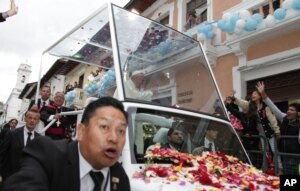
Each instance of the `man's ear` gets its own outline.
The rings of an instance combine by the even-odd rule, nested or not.
[[[77,140],[81,140],[85,130],[85,128],[84,124],[80,123],[79,123],[76,128],[76,138]]]

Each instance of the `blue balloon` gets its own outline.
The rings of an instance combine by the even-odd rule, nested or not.
[[[218,21],[217,24],[218,28],[223,31],[224,31],[224,30],[226,27],[226,21],[222,19]]]
[[[233,33],[234,31],[235,26],[230,22],[226,22],[225,26],[224,31],[229,33]]]
[[[66,95],[64,96],[66,101],[68,102],[68,94],[64,94]]]
[[[203,32],[203,26],[201,26],[197,29],[198,33],[199,33]],[[187,32],[183,34],[186,34],[188,37],[187,33]]]
[[[244,25],[244,30],[248,31],[252,31],[255,30],[258,24],[258,23],[255,19],[251,18],[247,20],[245,26]]]
[[[210,32],[212,29],[212,25],[210,24],[205,24],[204,27],[204,32]]]
[[[252,18],[257,21],[258,24],[262,22],[263,18],[261,14],[257,13],[256,12],[253,16],[252,14]]]
[[[274,14],[274,18],[277,20],[283,20],[286,16],[286,10],[282,8],[279,8],[275,10]]]
[[[211,32],[204,33],[206,37],[206,38],[211,39],[216,35],[214,33],[210,31]]]
[[[239,14],[237,13],[233,14],[233,15],[230,19],[231,24],[235,27],[236,23],[240,18]]]
[[[91,94],[93,93],[93,91],[91,87],[88,87],[87,90],[88,93]]]
[[[296,10],[300,10],[300,0],[293,0],[292,4],[292,8]]]
[[[115,72],[112,70],[110,70],[106,72],[102,78],[102,82],[99,89],[98,96],[99,97],[101,97],[106,96],[106,92],[111,86],[115,84]]]
[[[212,28],[211,24],[206,24],[204,25],[199,27],[197,31],[199,32],[197,33],[206,33],[211,31],[212,29]]]
[[[163,42],[162,43],[161,42],[159,46],[160,50],[160,54],[163,56],[169,53],[170,52],[172,48],[171,43]]]

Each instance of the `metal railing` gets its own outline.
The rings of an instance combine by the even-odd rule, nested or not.
[[[268,149],[268,140],[265,136],[261,135],[251,135],[249,136],[241,136],[242,140],[244,141],[248,139],[254,139],[259,140],[258,142],[262,140],[264,144],[262,144],[263,146],[264,147],[260,150],[247,150],[246,148],[246,152],[249,154],[261,154],[262,158],[262,165],[261,170],[264,172],[266,172],[268,168],[267,157],[266,157]],[[252,160],[250,156],[249,156],[250,159],[252,163]]]
[[[278,157],[282,157],[281,158],[285,157],[289,156],[288,157],[292,156],[293,157],[297,157],[299,160],[300,163],[300,153],[294,153],[280,152],[278,148],[278,144],[275,140],[275,145],[274,145],[276,149],[275,148],[274,157],[274,161],[276,160],[277,162]],[[296,135],[293,136],[289,135],[282,135],[280,136],[280,140],[283,139],[296,139],[298,144],[298,138],[300,138]],[[275,172],[278,173],[279,167],[278,168],[278,164],[276,161],[275,166]],[[286,162],[288,161],[282,160],[282,163],[287,163]],[[294,164],[297,165],[297,166],[294,167],[298,169],[298,166],[300,164]],[[296,145],[291,145],[289,146],[293,147]],[[289,169],[283,169],[284,171]],[[283,168],[285,165],[283,164]],[[299,174],[299,172],[296,173]]]
[[[274,165],[275,174],[278,174],[279,172],[279,161],[282,162],[283,167],[285,166],[284,164],[288,161],[280,160],[279,159],[279,157],[286,157],[288,156],[295,157],[299,158],[299,162],[300,160],[300,153],[294,153],[280,152],[278,148],[278,144],[276,139],[276,141],[274,141],[274,152],[270,151],[268,147],[270,143],[269,144],[268,138],[262,135],[253,135],[249,136],[241,136],[242,140],[244,141],[248,139],[254,139],[262,141],[263,148],[260,150],[261,149],[255,150],[247,150],[246,148],[246,151],[249,155],[249,157],[252,163],[252,159],[250,154],[254,153],[255,154],[261,154],[262,160],[262,165],[261,170],[264,172],[266,172],[268,168],[267,156],[267,152],[271,152],[272,152]],[[294,139],[298,140],[298,136],[294,136],[282,135],[279,140],[282,139]],[[297,168],[298,168],[299,163],[294,165],[298,165],[294,167]],[[283,169],[284,172],[287,169]]]

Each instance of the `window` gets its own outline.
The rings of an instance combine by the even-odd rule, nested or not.
[[[168,15],[163,18],[159,20],[161,21],[158,21],[162,24],[167,25],[169,24],[169,15]]]
[[[246,156],[244,154],[241,146],[236,135],[232,129],[232,127],[224,123],[198,117],[176,113],[167,112],[165,111],[130,107],[128,111],[129,123],[130,128],[129,133],[130,139],[131,151],[134,152],[132,160],[135,163],[142,163],[146,162],[144,157],[146,152],[154,148],[154,144],[158,144],[165,148],[169,148],[170,145],[182,152],[196,154],[195,151],[198,147],[205,146],[204,140],[210,128],[215,130],[219,136],[216,135],[214,139],[215,147],[214,149],[224,153],[236,156],[247,162]],[[176,139],[173,143],[171,138],[168,137],[168,131],[172,128],[182,135],[181,142]],[[168,161],[155,161],[158,163],[164,163]]]
[[[197,9],[201,8],[206,7],[207,3],[207,0],[192,0],[188,3],[187,4],[187,8],[186,15],[187,13],[186,18],[190,17],[189,16],[189,13],[196,10]],[[207,13],[206,9],[203,11],[201,11],[200,15],[199,15],[201,17],[200,21],[202,22],[207,20]],[[206,20],[202,20],[202,18],[206,18],[204,19]],[[197,14],[196,16],[198,17],[198,16]]]
[[[265,19],[269,14],[269,11],[270,7],[268,2],[262,7],[263,11],[263,15]],[[279,8],[280,8],[280,0],[273,0],[273,7],[274,11]],[[256,9],[251,13],[255,14],[256,13],[260,13],[259,10],[260,9]]]
[[[24,83],[26,78],[24,74],[21,78],[21,83]]]
[[[78,88],[83,88],[84,74],[79,77],[79,81]]]

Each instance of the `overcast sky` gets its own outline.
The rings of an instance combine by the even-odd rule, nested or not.
[[[17,70],[21,62],[28,62],[32,67],[32,71],[29,82],[37,81],[42,52],[49,47],[83,20],[109,0],[14,0],[19,8],[18,14],[12,17],[8,18],[6,22],[0,23],[0,101],[6,102],[12,90],[15,86],[17,77]],[[45,62],[43,58],[43,74],[49,69],[56,59],[48,58]],[[0,0],[0,12],[3,12],[9,9],[10,4],[10,0]],[[120,6],[124,6],[129,0],[111,0],[111,2]]]

